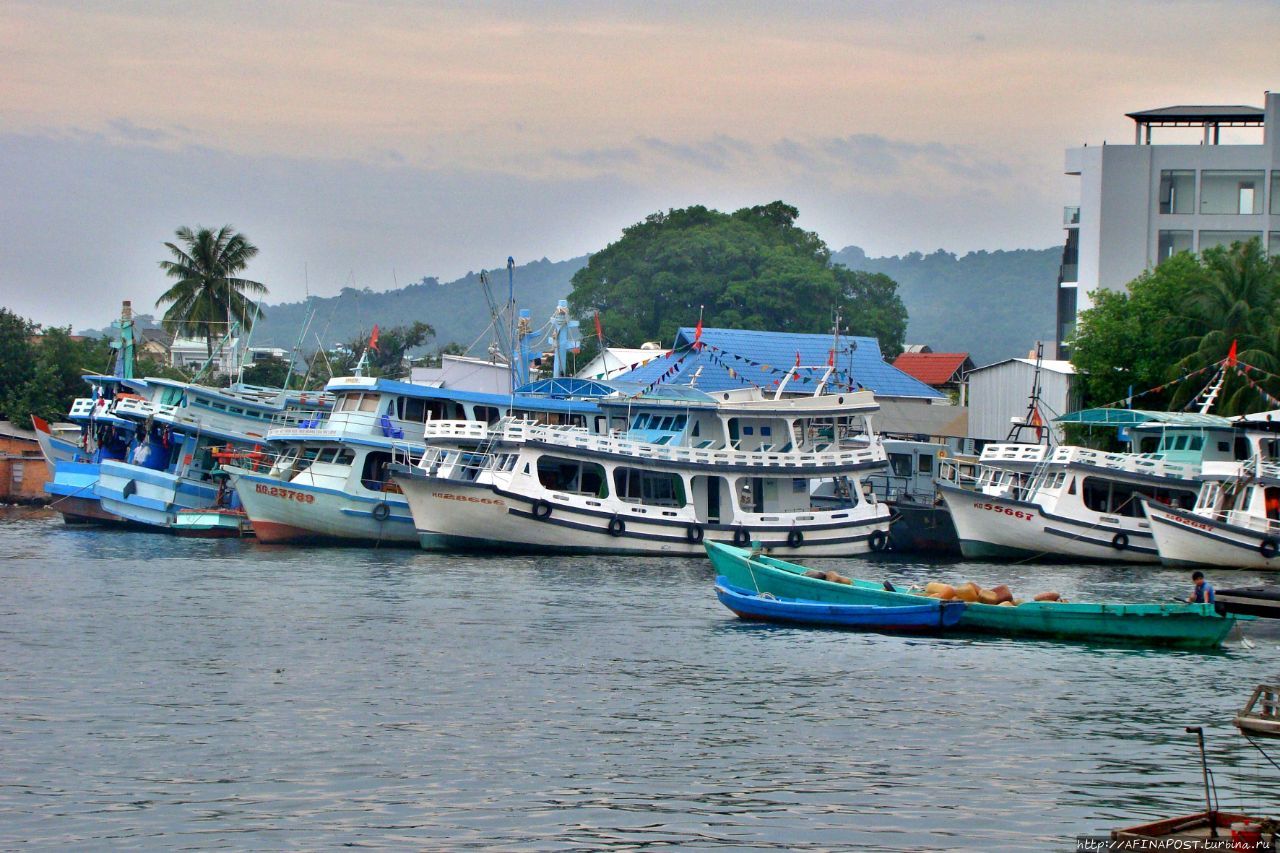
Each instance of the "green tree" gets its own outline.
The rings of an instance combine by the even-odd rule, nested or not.
[[[885,358],[893,358],[902,353],[908,318],[907,310],[898,295],[896,281],[884,274],[850,270],[837,265],[833,271],[841,290],[840,314],[848,319],[847,328],[850,334],[877,338]]]
[[[245,369],[243,379],[245,383],[268,388],[283,388],[286,380],[290,375],[290,362],[286,359],[272,356],[256,361],[252,366]]]
[[[600,310],[610,339],[634,346],[648,340],[672,341],[678,328],[695,324],[701,313],[709,325],[738,328],[822,333],[830,330],[834,308],[842,304],[849,326],[887,336],[891,354],[905,335],[906,313],[892,289],[830,264],[831,252],[817,235],[796,227],[797,209],[780,201],[727,214],[700,206],[654,214],[624,230],[622,238],[591,257],[587,265],[573,276],[569,308],[582,319]]]
[[[1133,405],[1148,409],[1181,408],[1214,377],[1208,369],[1184,381],[1174,382],[1189,373],[1210,367],[1226,357],[1234,341],[1241,361],[1272,373],[1280,373],[1280,334],[1276,330],[1280,291],[1280,258],[1266,258],[1257,240],[1206,250],[1200,257],[1182,252],[1130,282],[1128,292],[1095,291],[1093,307],[1082,313],[1072,343],[1072,361],[1080,375],[1086,405],[1102,405],[1126,399],[1130,389],[1141,395]],[[1245,380],[1231,371],[1218,398],[1214,413],[1230,415],[1272,407]]]
[[[32,414],[51,420],[62,420],[75,398],[88,395],[88,388],[82,378],[85,374],[103,373],[109,369],[113,354],[106,339],[76,339],[70,333],[70,329],[54,327],[46,330],[30,344],[28,352],[29,373],[26,379],[9,389],[4,398],[3,408],[8,418],[23,427],[30,427]]]
[[[244,332],[250,331],[261,307],[247,295],[264,296],[268,291],[264,284],[237,276],[258,253],[258,248],[227,224],[217,231],[201,227],[194,231],[183,225],[175,233],[181,246],[171,242],[165,243],[174,259],[159,262],[165,274],[176,281],[156,302],[157,307],[168,305],[162,321],[164,328],[173,334],[206,339],[209,356],[213,353],[215,342],[227,332],[229,320],[239,319]]]
[[[6,401],[30,379],[34,368],[32,339],[39,327],[30,321],[4,308],[0,308],[0,408],[0,414],[13,418]]]
[[[345,350],[350,354],[350,359],[335,359],[330,355],[333,365],[334,375],[349,375],[364,354],[368,351],[367,367],[368,375],[392,377],[405,375],[406,370],[404,363],[405,357],[410,350],[423,346],[435,334],[432,325],[421,321],[416,321],[407,326],[400,326],[379,330],[376,348],[369,348],[372,333],[362,334],[345,345]],[[346,372],[337,372],[340,365]]]

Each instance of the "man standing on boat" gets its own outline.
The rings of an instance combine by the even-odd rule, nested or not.
[[[1192,596],[1187,599],[1187,603],[1206,603],[1211,604],[1215,603],[1215,594],[1213,586],[1206,581],[1203,572],[1198,570],[1192,573],[1192,579],[1195,585]]]

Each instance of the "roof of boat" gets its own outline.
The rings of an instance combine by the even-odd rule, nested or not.
[[[1056,423],[1071,423],[1100,426],[1127,427],[1161,427],[1165,426],[1215,428],[1229,429],[1232,425],[1230,420],[1221,416],[1188,412],[1169,412],[1145,410],[1110,408],[1092,408],[1069,413],[1054,419]]]
[[[392,393],[414,398],[450,400],[454,401],[495,405],[505,405],[515,400],[523,407],[555,412],[573,412],[596,411],[595,401],[588,399],[558,399],[550,396],[528,395],[520,391],[517,395],[501,394],[436,387],[378,377],[335,377],[326,386],[326,390],[331,392],[348,391],[374,391],[380,393]]]

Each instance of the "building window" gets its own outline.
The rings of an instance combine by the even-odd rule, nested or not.
[[[1078,263],[1079,229],[1068,229],[1059,272],[1059,283],[1078,282]]]
[[[1162,170],[1160,179],[1159,202],[1159,213],[1164,214],[1193,214],[1195,210],[1195,170]]]
[[[1270,213],[1273,215],[1280,215],[1280,170],[1276,170],[1272,172],[1270,196]]]
[[[1200,212],[1204,214],[1260,214],[1262,210],[1262,199],[1264,171],[1204,171],[1202,174]]]
[[[1193,251],[1193,233],[1188,230],[1162,230],[1158,232],[1157,265],[1161,264],[1177,253],[1185,251]]]
[[[1068,351],[1065,345],[1074,333],[1078,301],[1078,288],[1074,286],[1063,286],[1058,289],[1058,307],[1057,312],[1058,330],[1059,358],[1068,358]]]
[[[1203,252],[1210,248],[1218,246],[1228,246],[1237,242],[1246,242],[1251,239],[1261,239],[1262,234],[1258,232],[1226,231],[1200,231],[1199,251]]]
[[[1269,236],[1269,253],[1272,255],[1280,256],[1280,231],[1272,231]]]

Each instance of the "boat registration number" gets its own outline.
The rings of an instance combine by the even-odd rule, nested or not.
[[[448,493],[433,492],[432,497],[439,499],[471,503],[475,503],[499,506],[505,506],[505,502],[501,499],[484,498]]]
[[[261,494],[277,497],[304,503],[314,503],[315,497],[312,495],[281,487],[268,486],[264,484],[256,484],[256,491]]]
[[[1018,519],[1031,520],[1035,517],[1033,513],[1002,506],[997,504],[976,502],[972,505],[977,509],[991,511]]]

